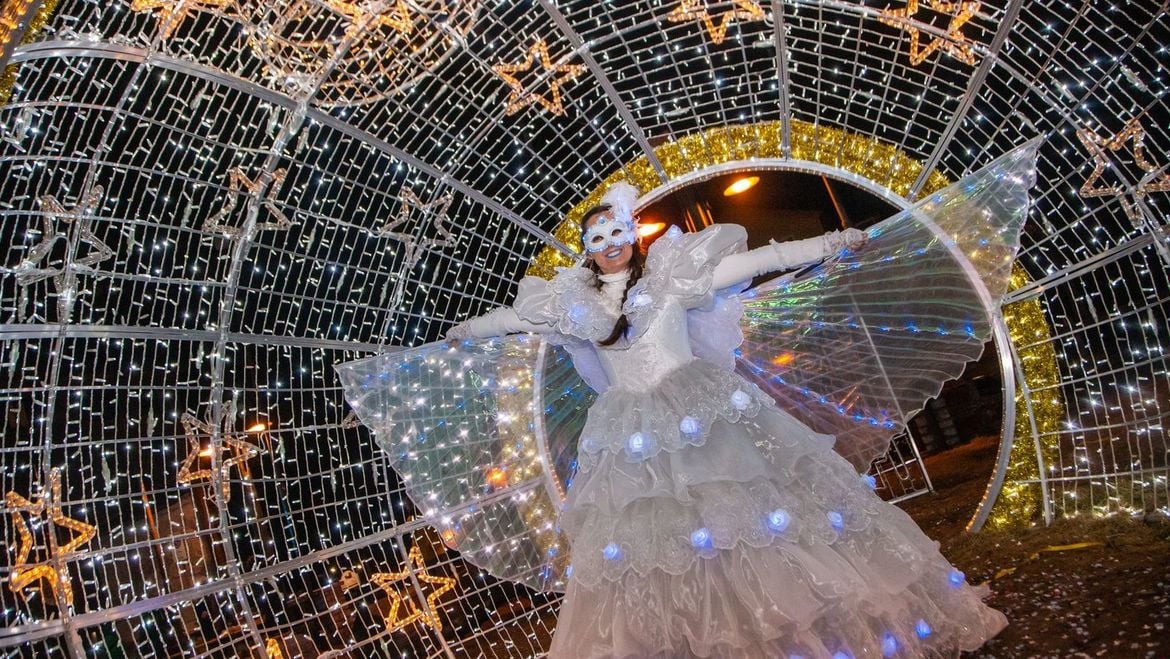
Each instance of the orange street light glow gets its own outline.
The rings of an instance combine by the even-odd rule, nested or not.
[[[730,196],[742,193],[755,186],[759,181],[759,176],[747,176],[736,180],[724,190],[724,196]]]
[[[646,237],[654,235],[661,231],[666,227],[666,223],[657,222],[652,223],[647,223],[639,224],[638,229],[639,237]]]
[[[261,432],[267,429],[266,424],[262,423],[258,423],[247,429],[248,432]]]
[[[494,488],[498,488],[506,486],[508,482],[506,471],[498,467],[494,467],[489,472],[487,476],[488,484]]]

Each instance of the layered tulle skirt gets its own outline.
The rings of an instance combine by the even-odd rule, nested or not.
[[[579,443],[579,470],[570,488],[559,522],[572,544],[572,570],[549,657],[822,657],[831,658],[952,656],[962,649],[975,649],[1006,626],[1006,617],[982,603],[985,589],[971,586],[904,512],[876,497],[869,481],[832,450],[832,437],[818,434],[777,408],[768,396],[743,378],[696,359],[647,390],[613,388],[601,395],[593,405]]]

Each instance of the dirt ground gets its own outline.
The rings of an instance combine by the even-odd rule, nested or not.
[[[1124,518],[1063,520],[1047,528],[1040,527],[1004,532],[964,533],[964,528],[981,499],[996,456],[996,438],[984,438],[925,460],[937,492],[901,504],[930,536],[940,542],[942,551],[974,584],[989,581],[993,593],[988,603],[1006,614],[1011,624],[980,651],[963,656],[984,659],[1109,657],[1114,658],[1170,658],[1170,525]],[[1040,551],[1049,547],[1079,543],[1101,543],[1090,547],[1060,551]],[[995,577],[997,573],[1012,567],[1015,571]]]

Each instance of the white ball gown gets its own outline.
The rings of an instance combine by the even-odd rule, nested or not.
[[[669,233],[649,247],[645,274],[627,295],[628,339],[608,348],[595,345],[613,326],[624,279],[595,290],[585,268],[564,268],[552,281],[525,278],[513,307],[520,318],[552,328],[550,338],[521,336],[429,345],[340,365],[346,397],[389,455],[419,509],[469,561],[500,577],[565,594],[548,657],[934,657],[977,648],[1007,625],[1006,617],[982,603],[987,589],[971,585],[903,511],[881,500],[860,470],[882,451],[909,416],[981,351],[988,334],[987,300],[1003,294],[1026,208],[1035,153],[1032,144],[877,228],[861,253],[836,255],[813,271],[747,292],[712,290],[712,271],[723,258],[744,251],[742,228],[718,224],[693,234]]]

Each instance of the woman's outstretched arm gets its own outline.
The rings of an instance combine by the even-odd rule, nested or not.
[[[445,335],[446,340],[460,340],[470,338],[483,338],[521,332],[546,333],[555,331],[551,325],[531,322],[520,318],[516,311],[511,307],[498,307],[480,316],[462,322],[449,329]]]
[[[867,242],[868,236],[864,231],[850,228],[840,232],[831,232],[817,237],[780,243],[772,242],[766,245],[749,251],[726,256],[717,265],[713,274],[713,288],[721,289],[766,273],[794,268],[818,261],[843,248],[858,249]]]

